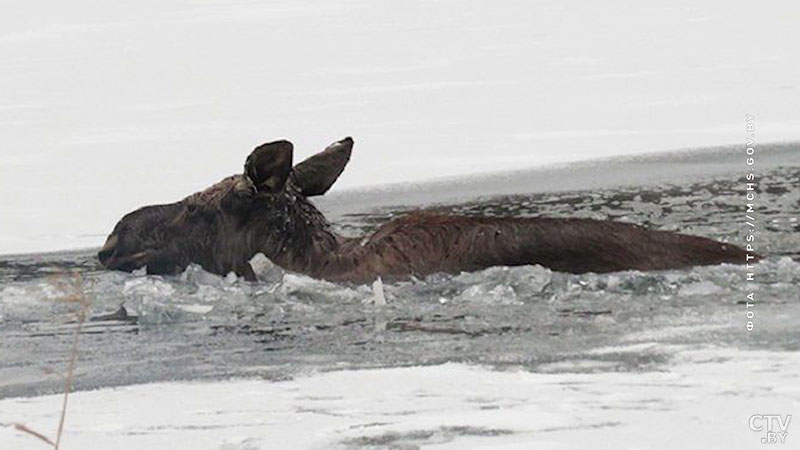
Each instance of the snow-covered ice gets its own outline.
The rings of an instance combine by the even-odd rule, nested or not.
[[[484,1],[364,0],[314,1],[145,0],[125,3],[90,0],[45,0],[4,5],[0,27],[0,254],[99,246],[120,216],[142,205],[175,201],[239,170],[247,153],[259,143],[285,137],[295,142],[298,160],[349,134],[356,138],[354,158],[334,189],[528,167],[614,155],[743,143],[745,113],[756,115],[758,143],[800,139],[800,109],[796,108],[800,66],[790,43],[797,41],[798,2],[787,0],[772,2],[770,7],[726,1],[696,1],[600,3],[587,0],[490,2]]]
[[[167,449],[236,450],[280,448],[305,449],[566,449],[589,448],[600,450],[696,448],[725,450],[762,448],[762,434],[749,430],[748,419],[753,414],[797,411],[800,404],[800,353],[703,348],[682,350],[667,370],[625,373],[543,374],[517,370],[494,371],[484,367],[459,364],[313,373],[285,382],[245,379],[211,382],[156,383],[80,392],[72,396],[63,448]],[[0,399],[0,423],[22,422],[38,430],[54,430],[58,415],[61,396]],[[6,426],[0,428],[0,443],[16,450],[39,449],[43,444]],[[786,449],[798,439],[790,430]]]

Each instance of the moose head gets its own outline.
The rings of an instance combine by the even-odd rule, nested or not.
[[[191,263],[198,263],[206,270],[222,274],[232,271],[249,279],[254,277],[248,262],[257,253],[262,252],[269,258],[291,266],[308,262],[310,249],[322,250],[329,245],[335,245],[337,237],[329,231],[329,224],[322,215],[306,198],[326,193],[342,172],[350,158],[354,140],[348,137],[329,146],[323,151],[292,167],[294,145],[284,140],[267,143],[257,147],[246,159],[243,173],[230,176],[204,190],[172,204],[147,206],[126,215],[117,224],[98,255],[101,264],[110,269],[130,271],[145,267],[150,274],[173,274],[181,272]]]

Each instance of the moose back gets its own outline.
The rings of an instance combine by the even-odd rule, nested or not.
[[[178,274],[193,262],[201,265],[205,270],[222,275],[232,272],[251,280],[256,279],[248,261],[259,252],[284,269],[334,281],[368,282],[380,276],[386,279],[399,279],[441,272],[475,271],[492,266],[538,264],[559,271],[575,273],[674,269],[688,266],[746,262],[747,253],[739,247],[700,237],[647,229],[634,224],[574,218],[509,218],[445,215],[417,212],[390,221],[368,236],[355,238],[340,236],[307,198],[324,194],[341,174],[350,158],[354,140],[348,137],[331,145],[321,152],[293,166],[293,145],[285,140],[260,145],[247,157],[242,174],[232,175],[204,190],[175,203],[143,207],[124,216],[115,227],[97,257],[107,269],[130,271],[143,267],[151,274]]]

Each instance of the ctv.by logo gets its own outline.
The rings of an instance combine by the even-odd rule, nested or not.
[[[767,444],[784,443],[788,434],[788,429],[792,416],[787,414],[785,417],[778,415],[756,414],[751,416],[748,423],[751,430],[755,432],[761,432],[766,431],[766,436],[761,438],[761,443]]]

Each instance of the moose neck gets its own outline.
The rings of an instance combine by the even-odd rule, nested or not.
[[[288,189],[285,195],[281,196],[280,204],[281,213],[270,217],[268,222],[269,234],[268,240],[261,250],[273,262],[285,269],[314,276],[319,276],[325,268],[330,260],[330,256],[338,252],[342,243],[349,240],[333,232],[331,225],[319,210],[303,196],[297,194],[296,189]]]

